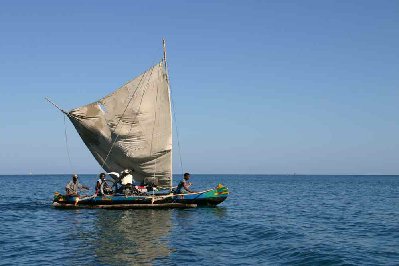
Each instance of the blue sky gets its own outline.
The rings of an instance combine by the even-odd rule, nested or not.
[[[0,102],[2,109],[0,113],[0,174],[51,173],[71,173],[65,146],[63,116],[43,99],[48,96],[67,110],[93,101],[112,91],[162,58],[161,38],[167,39],[169,70],[179,129],[184,169],[193,173],[271,174],[299,173],[312,174],[399,174],[399,1],[97,1],[91,1],[2,1],[0,5]],[[79,173],[95,173],[101,170],[69,122],[67,126],[73,170]],[[174,150],[174,172],[181,173],[177,150]]]

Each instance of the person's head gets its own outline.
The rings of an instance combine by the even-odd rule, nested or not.
[[[187,180],[191,179],[190,178],[190,174],[189,173],[185,173],[184,175],[184,179]]]
[[[121,176],[125,176],[129,174],[130,172],[130,170],[128,169],[126,169],[121,172]]]
[[[72,179],[75,184],[78,180],[78,175],[74,174],[73,176],[72,174]]]
[[[103,179],[101,180],[105,179],[106,174],[104,173],[100,173],[99,177],[101,178],[99,179]]]

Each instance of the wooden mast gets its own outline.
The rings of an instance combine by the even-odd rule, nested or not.
[[[171,115],[170,113],[171,119],[171,131],[173,127],[172,122],[172,107],[173,109],[172,103],[170,87],[169,80],[167,64],[166,57],[166,43],[165,38],[162,39],[163,49],[163,59],[166,77],[166,78],[168,85],[168,90],[170,105]],[[173,182],[173,165],[172,160],[173,156],[173,149],[172,147],[171,154],[171,162],[170,183],[170,189],[172,192]]]
[[[167,67],[166,58],[166,42],[164,38],[162,39],[163,43],[163,59],[165,66],[166,67]]]

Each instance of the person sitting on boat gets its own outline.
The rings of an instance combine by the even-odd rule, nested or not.
[[[105,182],[105,178],[106,174],[104,173],[100,173],[99,178],[96,183],[95,192],[96,195],[100,195],[102,194],[101,189],[101,185]]]
[[[181,194],[183,189],[188,192],[190,193],[194,193],[195,192],[189,189],[189,188],[192,184],[189,182],[188,181],[190,178],[190,174],[185,172],[183,180],[179,182],[179,183],[175,191],[175,194]]]
[[[78,178],[78,177],[75,173],[72,177],[72,181],[71,181],[67,184],[65,188],[66,190],[66,195],[69,196],[79,196],[78,191],[81,189],[88,189],[90,188],[86,186],[79,183]]]

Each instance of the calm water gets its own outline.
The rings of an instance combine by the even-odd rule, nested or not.
[[[209,265],[218,264],[240,265],[245,264],[279,265],[284,264],[321,265],[375,265],[380,264],[399,265],[399,176],[239,176],[229,175],[217,176],[193,175],[191,179],[197,189],[214,186],[219,182],[228,186],[231,191],[229,198],[217,208],[208,208],[181,210],[58,210],[50,207],[53,191],[62,191],[70,176],[0,176],[1,195],[0,200],[0,264],[71,265],[123,265],[146,264],[160,265],[193,264]],[[94,174],[80,177],[81,182],[93,187],[96,179]]]

